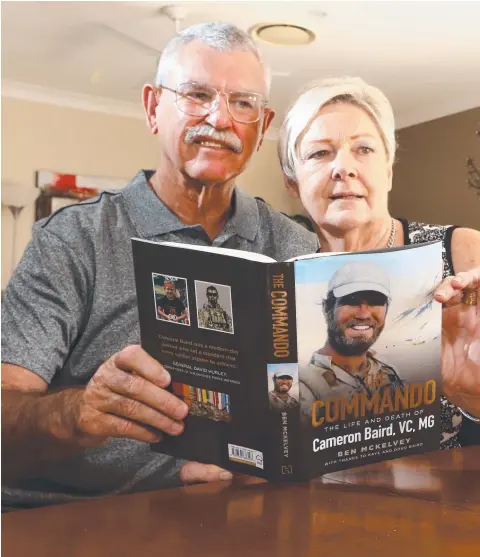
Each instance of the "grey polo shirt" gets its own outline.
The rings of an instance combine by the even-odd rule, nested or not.
[[[84,203],[63,208],[37,224],[25,253],[6,289],[2,309],[2,361],[27,368],[44,379],[51,388],[85,385],[103,362],[126,345],[140,342],[130,238],[135,236],[157,241],[172,241],[239,249],[263,253],[279,260],[314,252],[318,246],[315,236],[283,215],[274,211],[265,203],[235,188],[232,214],[224,229],[212,243],[202,227],[185,225],[158,199],[148,185],[149,172],[141,171],[122,191],[104,192],[98,197]],[[161,488],[178,485],[181,461],[151,452],[148,444],[125,439],[110,439],[104,446],[89,449],[68,460],[51,465],[47,474],[29,480],[15,489],[2,486],[2,502],[5,507],[26,507],[57,503],[80,498]]]

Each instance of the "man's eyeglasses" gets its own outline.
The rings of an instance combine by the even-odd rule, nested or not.
[[[180,84],[177,89],[170,88],[164,85],[159,85],[158,88],[162,88],[175,93],[177,97],[175,101],[178,108],[184,113],[191,116],[205,116],[216,110],[221,95],[225,97],[227,103],[227,107],[232,119],[240,123],[252,123],[256,122],[260,119],[263,109],[267,103],[260,94],[248,92],[236,92],[230,91],[225,93],[207,85],[191,82]]]

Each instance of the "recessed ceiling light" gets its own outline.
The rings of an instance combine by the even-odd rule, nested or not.
[[[304,45],[308,44],[314,41],[316,37],[312,31],[304,27],[290,24],[278,23],[265,23],[263,24],[259,24],[250,29],[250,33],[253,38],[269,44],[280,45],[285,46]]]

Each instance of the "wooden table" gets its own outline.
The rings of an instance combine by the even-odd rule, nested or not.
[[[7,557],[217,557],[376,557],[480,557],[480,446],[460,449],[404,458],[326,475],[310,483],[289,485],[274,485],[252,478],[248,484],[213,484],[120,496],[11,513],[3,516],[2,556]]]

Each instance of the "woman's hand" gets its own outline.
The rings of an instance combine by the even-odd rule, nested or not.
[[[480,266],[475,268],[444,279],[435,292],[435,299],[444,305],[442,313],[442,389],[445,396],[454,404],[474,415],[480,417]]]

